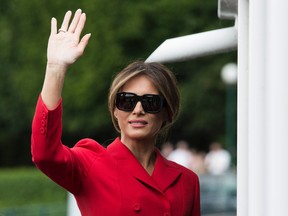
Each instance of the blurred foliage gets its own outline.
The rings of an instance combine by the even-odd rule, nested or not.
[[[35,168],[28,168],[20,167],[22,168],[4,169],[0,169],[0,210],[7,208],[17,207],[18,208],[22,206],[33,205],[46,203],[62,203],[66,206],[67,198],[67,192],[62,188],[42,174],[40,171]]]
[[[87,15],[87,21],[84,32],[91,32],[92,36],[83,56],[71,67],[67,76],[63,92],[64,120],[63,142],[71,147],[79,138],[90,137],[106,144],[117,135],[114,131],[107,108],[108,89],[114,75],[130,62],[137,59],[146,59],[165,39],[201,32],[233,25],[232,21],[219,20],[217,16],[217,1],[183,0],[176,1],[166,0],[151,1],[143,0],[135,1],[131,0],[121,1],[88,0],[84,1],[12,0],[0,0],[0,63],[1,67],[0,80],[0,166],[31,165],[30,146],[31,123],[37,98],[41,90],[45,69],[47,43],[50,31],[50,21],[52,16],[56,17],[60,27],[64,13],[68,10],[74,11],[80,7]],[[225,132],[225,86],[220,78],[220,70],[226,62],[236,61],[236,51],[230,53],[200,58],[185,62],[168,64],[178,77],[183,99],[182,104],[182,113],[168,138],[175,142],[180,139],[187,139],[192,145],[205,150],[212,140],[224,140]]]

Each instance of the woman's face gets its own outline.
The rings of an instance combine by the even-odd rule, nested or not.
[[[143,108],[140,101],[138,101],[133,111],[129,112],[119,110],[115,107],[114,114],[118,121],[119,126],[121,131],[121,141],[124,143],[129,143],[137,141],[151,142],[155,143],[156,139],[158,133],[161,128],[162,124],[166,119],[165,117],[166,115],[165,109],[158,113],[154,114],[146,113]],[[146,94],[159,94],[157,89],[147,76],[143,75],[138,75],[127,82],[122,88],[121,92],[128,92],[137,94],[139,96]]]

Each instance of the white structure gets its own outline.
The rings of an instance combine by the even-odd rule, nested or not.
[[[287,97],[288,91],[288,86],[286,82],[288,79],[286,60],[288,45],[288,30],[287,25],[288,15],[287,10],[288,6],[288,2],[284,0],[266,0],[268,1],[257,0],[251,1],[243,0],[239,2],[239,34],[238,51],[239,55],[238,64],[239,68],[238,91],[239,100],[238,111],[238,165],[238,215],[261,215],[265,216],[280,215],[288,215],[288,210],[286,204],[288,189],[287,183],[288,179],[288,175],[286,167],[288,160],[286,153],[288,150],[287,132],[288,126],[288,101]]]
[[[218,0],[218,17],[226,19],[235,19],[235,26],[226,28],[209,31],[175,38],[165,40],[147,59],[146,62],[159,62],[163,63],[168,62],[173,62],[189,60],[197,57],[201,57],[207,55],[216,54],[226,52],[237,49],[237,0]]]
[[[237,45],[237,32],[235,27],[226,28],[205,32],[191,35],[168,39],[164,42],[150,55],[146,61],[149,62],[157,61],[162,63],[166,62],[170,62],[183,61],[202,56],[225,52],[235,50]],[[173,50],[173,52],[170,51]]]
[[[79,209],[77,205],[76,199],[74,197],[71,193],[68,193],[68,199],[67,197],[68,201],[67,216],[81,216],[80,210]]]
[[[288,149],[288,71],[286,66],[288,45],[288,0],[238,0],[238,14],[235,9],[236,0],[219,0],[219,18],[230,18],[237,17],[235,27],[238,37],[238,107],[237,174],[237,216],[261,216],[288,215],[287,201],[288,187],[288,172],[286,168],[288,161],[287,153]],[[234,30],[230,32],[220,29],[221,35],[214,35],[216,31],[166,40],[146,61],[170,62],[186,60],[201,56],[227,51],[235,45],[232,39],[236,37]],[[223,35],[227,33],[226,39],[230,43],[221,40],[222,46],[214,46],[206,38]],[[199,42],[201,46],[190,46]],[[178,46],[184,51],[180,53]],[[187,50],[183,45],[185,40]]]

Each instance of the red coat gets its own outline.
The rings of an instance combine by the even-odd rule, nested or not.
[[[126,146],[118,138],[106,148],[103,147],[95,141],[91,139],[82,139],[71,149],[61,143],[62,125],[62,103],[53,111],[48,110],[40,97],[39,97],[33,122],[32,129],[32,159],[36,166],[54,181],[69,191],[74,194],[81,212],[82,216],[128,216],[132,215],[151,216],[158,216],[162,215],[171,216],[200,216],[199,182],[197,175],[191,171],[173,162],[169,161],[162,157],[157,148],[155,151],[157,155],[153,174],[150,176]]]

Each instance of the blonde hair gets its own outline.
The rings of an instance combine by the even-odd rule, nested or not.
[[[142,61],[137,61],[130,64],[120,72],[116,76],[113,81],[110,88],[109,97],[108,101],[109,109],[113,124],[116,130],[120,133],[120,129],[117,120],[114,115],[115,105],[115,98],[117,93],[121,91],[121,89],[125,84],[130,79],[139,75],[144,75],[148,77],[153,83],[156,87],[161,95],[165,98],[166,103],[164,107],[166,109],[167,113],[168,120],[163,125],[159,133],[166,133],[176,120],[179,114],[180,106],[180,96],[179,89],[177,85],[177,81],[174,75],[168,68],[163,65],[159,63],[146,63]]]

